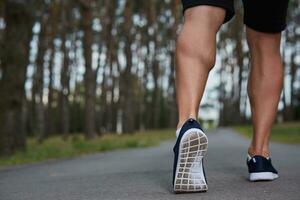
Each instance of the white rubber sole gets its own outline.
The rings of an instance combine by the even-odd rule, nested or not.
[[[260,172],[258,173],[250,173],[249,180],[252,181],[269,181],[274,180],[278,178],[279,178],[278,174],[277,174],[270,172]]]
[[[192,128],[187,131],[183,136],[180,143],[178,159],[174,183],[174,192],[178,193],[185,192],[202,192],[207,191],[208,187],[205,178],[203,170],[203,165],[202,161],[207,151],[208,141],[207,137],[200,129]]]

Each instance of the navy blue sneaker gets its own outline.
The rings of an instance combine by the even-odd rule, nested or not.
[[[249,175],[250,173],[249,180],[252,181],[268,181],[273,180],[279,177],[277,170],[273,167],[272,163],[270,158],[266,158],[262,156],[258,156],[258,155],[251,157],[248,155],[247,163],[248,169]]]
[[[175,157],[174,156],[173,175],[173,182],[174,192],[178,193],[185,192],[202,192],[207,191],[208,187],[203,165],[203,158],[207,151],[208,144],[208,140],[202,129],[197,121],[191,118],[186,121],[180,130],[177,140],[173,149]]]

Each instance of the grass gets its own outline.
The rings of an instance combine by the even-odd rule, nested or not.
[[[10,156],[4,157],[0,157],[0,169],[9,166],[21,164],[32,163],[55,159],[75,157],[75,156],[99,152],[109,151],[111,150],[132,148],[153,146],[157,145],[162,141],[176,138],[175,137],[174,130],[171,129],[167,130],[159,130],[140,132],[134,134],[126,135],[107,134],[90,141],[86,141],[83,136],[78,134],[71,136],[68,140],[64,141],[60,136],[49,137],[44,143],[40,144],[37,142],[36,138],[28,138],[27,143],[27,152],[18,152]],[[292,144],[300,144],[300,122],[295,122],[291,123],[286,123],[273,125],[271,140],[277,142]],[[252,136],[252,127],[249,125],[245,125],[241,126],[237,126],[233,127],[236,131],[249,138]]]
[[[275,124],[272,129],[271,140],[272,141],[281,143],[294,144],[300,144],[300,122],[288,122],[290,123]],[[244,125],[242,126],[237,126],[233,127],[236,131],[249,138],[253,137],[252,136],[252,126],[248,125]]]
[[[0,157],[0,166],[1,168],[14,165],[38,162],[48,160],[63,158],[68,158],[80,155],[107,151],[111,150],[133,148],[142,147],[146,147],[158,145],[162,141],[168,140],[174,138],[175,138],[174,130],[160,130],[140,132],[133,134],[115,135],[117,134],[106,134],[102,136],[90,141],[86,141],[82,135],[77,135],[71,136],[68,140],[64,141],[61,137],[57,136],[51,137],[46,140],[41,144],[37,142],[36,138],[28,138],[27,145],[27,152],[18,152],[10,156],[4,157]]]

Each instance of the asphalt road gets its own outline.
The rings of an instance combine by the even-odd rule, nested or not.
[[[195,199],[207,200],[212,199],[220,200],[224,199],[233,200],[251,199],[256,200],[264,199],[277,200],[300,200],[300,145],[271,144],[273,162],[279,171],[281,177],[277,180],[272,182],[265,182],[251,183],[247,181],[247,172],[245,163],[248,140],[234,133],[229,129],[217,129],[208,133],[209,149],[205,164],[209,187],[209,191],[205,193],[183,194],[173,194],[171,183],[171,169],[173,156],[171,151],[174,141],[164,142],[160,146],[143,149],[121,150],[69,159],[16,167],[0,171],[0,200],[114,200],[121,199],[136,200],[153,199],[157,200],[180,199],[190,200]]]

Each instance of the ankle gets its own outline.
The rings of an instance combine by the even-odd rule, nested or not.
[[[269,156],[269,152],[268,148],[265,148],[261,149],[255,148],[251,146],[248,148],[248,153],[251,157],[257,155],[262,156],[268,158]]]
[[[176,129],[177,127],[177,130],[181,128],[184,122],[178,122]]]
[[[191,114],[190,116],[189,114],[189,117],[180,118],[177,125],[177,129],[180,129],[187,120],[191,118],[196,119],[198,118],[196,116]]]

